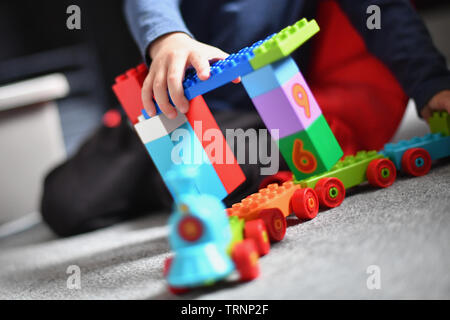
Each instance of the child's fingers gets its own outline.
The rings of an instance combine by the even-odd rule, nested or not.
[[[195,69],[200,80],[206,80],[209,78],[210,74],[210,67],[208,59],[207,59],[198,53],[196,52],[192,52],[189,57],[189,61],[190,63]]]
[[[167,69],[160,69],[155,75],[153,83],[153,88],[155,99],[162,112],[170,119],[175,118],[177,113],[175,108],[170,104],[167,89]]]
[[[169,60],[169,65],[168,69],[167,82],[170,96],[174,105],[178,108],[180,112],[185,113],[189,110],[189,103],[184,94],[184,91],[182,83],[186,64],[186,56],[176,56]]]
[[[153,117],[156,113],[156,108],[154,104],[152,99],[153,95],[152,85],[153,81],[152,73],[150,71],[149,73],[145,79],[141,90],[141,97],[143,105],[144,108],[150,117]]]

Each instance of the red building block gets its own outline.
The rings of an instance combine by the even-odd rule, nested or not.
[[[228,145],[225,138],[221,132],[219,127],[202,96],[198,96],[190,101],[190,107],[186,116],[207,154],[211,162],[225,189],[228,194],[237,188],[246,178],[235,157],[232,151]],[[214,139],[205,141],[205,132],[210,129],[214,129],[220,132],[220,141],[218,142],[214,141]],[[222,147],[222,156],[219,157],[210,153],[215,149],[207,147],[212,143],[216,143]],[[215,157],[220,158],[219,161],[212,161]]]
[[[114,84],[112,88],[131,122],[134,124],[138,123],[138,118],[141,114],[143,107],[141,96],[141,91],[142,85],[147,74],[148,70],[144,63],[139,65],[135,68],[129,69],[126,73],[119,76],[115,79],[116,83]]]

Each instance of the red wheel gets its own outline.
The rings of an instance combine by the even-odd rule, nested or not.
[[[261,182],[259,186],[259,190],[260,189],[266,188],[269,184],[276,183],[280,185],[287,181],[289,181],[293,179],[293,175],[291,171],[279,171],[279,172],[273,175],[265,177]]]
[[[173,260],[173,257],[168,257],[164,262],[163,272],[163,276],[166,277],[167,277],[168,274],[170,269],[171,264]]]
[[[316,183],[315,190],[317,194],[320,204],[321,205],[328,208],[333,208],[339,206],[343,201],[345,197],[345,188],[343,184],[339,179],[334,177],[328,178],[322,178]]]
[[[259,217],[264,221],[268,233],[270,241],[280,241],[284,238],[286,231],[287,225],[286,220],[283,214],[280,209],[274,208],[266,209],[260,211]]]
[[[252,280],[258,277],[260,271],[258,262],[259,258],[255,243],[252,239],[245,239],[234,246],[232,254],[232,258],[239,273],[241,281],[247,281]]]
[[[178,288],[169,286],[168,288],[171,293],[177,295],[179,295],[187,293],[190,290],[186,288]]]
[[[413,148],[408,150],[403,154],[401,163],[402,165],[402,169],[407,173],[414,176],[421,176],[426,175],[429,171],[431,167],[432,163],[431,157],[428,151],[422,148]]]
[[[308,220],[312,219],[316,217],[319,210],[319,202],[317,194],[313,189],[309,188],[305,188],[303,189],[299,189],[295,191],[290,201],[290,205],[297,218],[301,220]]]
[[[396,170],[395,166],[391,160],[383,158],[384,159],[376,159],[371,161],[368,166],[366,174],[368,180],[370,184],[374,186],[383,188],[388,187],[393,184],[396,178]]]
[[[164,262],[163,272],[163,276],[166,277],[168,275],[172,261],[173,261],[173,257],[168,257]],[[168,286],[169,291],[173,294],[178,295],[183,294],[189,291],[189,289],[187,288],[178,288],[170,286]]]
[[[263,220],[258,219],[256,220],[249,221],[245,223],[244,232],[244,237],[247,239],[253,239],[256,245],[260,257],[261,256],[266,255],[270,250],[270,244],[268,234]]]

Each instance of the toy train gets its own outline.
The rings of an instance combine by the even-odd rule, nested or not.
[[[164,272],[171,292],[177,294],[183,293],[191,288],[211,284],[226,278],[235,271],[239,272],[240,280],[245,281],[255,279],[259,274],[258,257],[267,254],[270,250],[270,244],[264,222],[259,219],[246,222],[238,217],[228,217],[225,212],[225,207],[221,200],[214,196],[206,194],[200,194],[196,189],[194,184],[197,168],[184,166],[173,170],[168,175],[168,186],[176,197],[173,211],[169,221],[170,228],[169,241],[175,254],[165,261]]]
[[[225,279],[236,270],[242,280],[252,280],[259,275],[258,258],[270,251],[270,241],[282,241],[286,232],[286,217],[293,213],[301,220],[314,219],[321,208],[331,208],[339,206],[344,201],[346,190],[365,182],[377,187],[385,188],[393,185],[398,169],[417,177],[425,174],[430,170],[432,161],[450,156],[450,116],[445,112],[434,114],[429,120],[431,134],[395,144],[386,144],[382,151],[362,151],[338,161],[343,153],[295,62],[289,55],[320,30],[315,20],[302,19],[293,25],[212,65],[210,79],[201,81],[191,72],[183,83],[185,95],[190,101],[189,113],[170,120],[160,113],[150,119],[142,108],[141,89],[148,70],[144,64],[116,78],[113,89],[176,202],[169,222],[170,228],[169,241],[175,255],[165,261],[164,272],[172,292],[177,293]],[[171,154],[174,148],[172,136],[176,129],[183,128],[192,133],[192,145],[197,145],[207,159],[206,144],[193,129],[193,123],[201,120],[204,130],[218,127],[201,95],[232,81],[239,76],[255,107],[268,129],[278,129],[280,134],[276,142],[291,171],[278,173],[264,180],[259,191],[226,209],[221,200],[243,182],[245,177],[236,161],[231,164],[218,164],[208,160],[194,170],[186,164],[171,170]],[[226,155],[229,149],[225,142],[223,151]]]
[[[415,137],[409,140],[404,140],[394,144],[390,143],[386,144],[381,152],[371,151],[362,151],[338,161],[332,169],[324,173],[301,180],[296,180],[290,171],[283,171],[268,177],[262,181],[258,192],[247,197],[240,202],[227,209],[228,214],[249,221],[253,219],[260,219],[265,222],[271,241],[281,241],[286,233],[286,217],[293,213],[301,220],[307,220],[315,218],[320,208],[331,208],[339,206],[344,200],[346,190],[366,182],[376,187],[386,188],[394,183],[398,169],[412,176],[422,176],[428,173],[434,160],[450,157],[450,116],[445,112],[436,113],[428,120],[432,132],[422,137]]]

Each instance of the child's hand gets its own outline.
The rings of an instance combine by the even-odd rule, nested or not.
[[[210,68],[209,61],[225,59],[228,55],[220,49],[204,44],[193,39],[185,33],[175,32],[163,36],[154,41],[149,48],[149,54],[152,59],[152,63],[148,74],[143,84],[142,91],[142,99],[144,107],[150,116],[154,116],[156,112],[155,106],[152,99],[153,95],[161,110],[167,117],[172,119],[176,117],[177,113],[175,109],[169,102],[168,91],[173,102],[179,111],[183,113],[187,112],[189,108],[189,103],[184,94],[182,83],[186,67],[193,66],[197,72],[199,79],[206,80],[210,77]]]
[[[446,111],[450,114],[450,90],[443,90],[436,94],[428,103],[422,110],[421,113],[422,117],[427,120],[432,114],[435,111]]]

